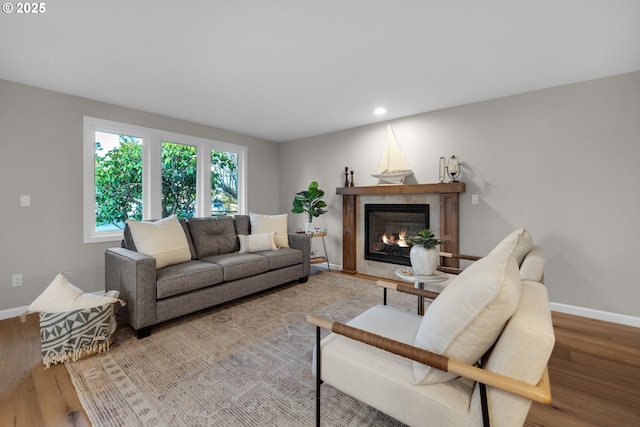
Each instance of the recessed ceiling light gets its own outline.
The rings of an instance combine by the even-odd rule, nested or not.
[[[382,107],[379,107],[374,110],[374,114],[378,115],[382,115],[386,113],[387,111],[386,109]]]

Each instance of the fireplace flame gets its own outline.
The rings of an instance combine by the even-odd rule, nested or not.
[[[382,237],[382,241],[386,244],[395,244],[401,247],[408,247],[409,245],[406,241],[406,231],[401,231],[397,236],[393,235],[388,236],[385,232]]]

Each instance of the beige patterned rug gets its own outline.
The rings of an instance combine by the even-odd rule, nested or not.
[[[80,399],[94,426],[310,426],[315,424],[315,380],[311,372],[312,352],[315,342],[315,327],[306,323],[305,316],[309,313],[319,314],[344,323],[372,306],[382,303],[382,290],[370,282],[338,273],[323,272],[310,277],[308,283],[287,285],[169,322],[154,328],[151,336],[138,341],[129,327],[119,330],[109,352],[68,363],[67,367]],[[326,426],[401,426],[397,421],[326,385],[322,389],[322,424]],[[409,310],[415,310],[415,298],[390,292],[388,304]]]

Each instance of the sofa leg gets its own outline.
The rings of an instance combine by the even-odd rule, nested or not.
[[[299,283],[306,283],[308,280],[308,276],[303,277],[298,279]]]
[[[146,326],[148,327],[144,327],[137,330],[135,332],[137,339],[142,339],[147,337],[151,335],[152,326]]]

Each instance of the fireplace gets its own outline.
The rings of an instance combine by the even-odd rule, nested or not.
[[[364,227],[365,259],[394,264],[411,265],[409,256],[411,245],[406,242],[405,238],[421,230],[429,227],[429,204],[365,204],[365,223]]]

